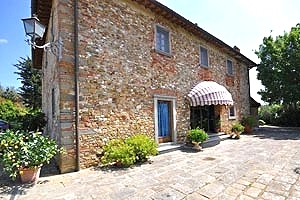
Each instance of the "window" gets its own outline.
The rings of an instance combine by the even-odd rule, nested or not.
[[[156,26],[156,47],[155,47],[158,52],[162,52],[163,53],[168,54],[172,53],[170,51],[170,35],[169,31],[164,28],[160,26]]]
[[[56,89],[52,88],[51,98],[52,104],[52,118],[55,118],[55,90]]]
[[[233,62],[232,61],[228,59],[227,62],[227,74],[231,76],[233,75]]]
[[[235,119],[235,107],[233,106],[231,106],[228,111],[229,113],[229,119]]]
[[[200,49],[200,65],[203,66],[207,67],[209,66],[208,63],[209,65],[208,60],[208,53],[207,49],[201,46]]]

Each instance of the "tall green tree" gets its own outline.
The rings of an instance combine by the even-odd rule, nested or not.
[[[31,60],[29,57],[25,58],[21,57],[21,61],[20,59],[17,64],[13,65],[18,69],[18,71],[14,73],[19,74],[22,85],[19,89],[19,93],[21,96],[24,105],[29,108],[36,110],[41,108],[42,104],[41,89],[42,91],[41,75],[40,70],[34,68],[33,69]]]
[[[260,45],[259,50],[255,52],[261,60],[260,64],[257,69],[258,71],[258,78],[266,88],[262,90],[259,93],[264,101],[271,103],[269,104],[276,103],[294,107],[297,107],[297,103],[300,99],[300,24],[298,24],[294,27],[292,27],[290,32],[286,32],[281,36],[277,36],[275,39],[271,36],[263,38],[263,44]]]

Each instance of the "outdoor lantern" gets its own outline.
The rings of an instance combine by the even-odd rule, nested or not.
[[[63,42],[59,36],[57,40],[55,40],[52,38],[51,42],[48,42],[42,45],[38,45],[35,41],[37,39],[42,39],[45,32],[46,27],[42,24],[41,24],[39,19],[34,14],[33,17],[29,18],[22,19],[23,22],[26,35],[30,37],[31,39],[26,40],[28,44],[32,46],[33,49],[39,48],[40,49],[45,49],[43,50],[47,52],[49,51],[54,54],[57,58],[58,60],[61,59],[61,55]]]
[[[45,30],[45,26],[42,24],[41,24],[39,19],[35,16],[32,16],[34,17],[22,19],[23,23],[24,23],[24,27],[26,34],[27,35],[31,37],[32,42],[33,42],[38,38],[42,38],[44,34]]]

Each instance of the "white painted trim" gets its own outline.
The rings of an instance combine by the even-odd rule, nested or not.
[[[158,101],[160,100],[165,101],[169,101],[171,102],[172,112],[172,143],[177,143],[177,139],[176,124],[176,97],[167,96],[159,95],[154,95],[154,115],[155,133],[155,140],[158,144],[158,118],[157,109]]]
[[[228,118],[229,120],[233,120],[236,119],[236,107],[235,106],[232,106],[228,107]],[[230,116],[230,108],[233,107],[234,109],[234,116]]]

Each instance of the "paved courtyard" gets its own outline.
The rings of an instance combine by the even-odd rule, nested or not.
[[[106,170],[95,168],[86,169],[79,172],[45,177],[40,178],[38,184],[34,186],[17,184],[0,181],[0,199],[15,199],[26,200],[49,199],[64,200],[83,199],[87,200],[91,199],[142,200],[152,199],[159,200],[176,200],[180,199],[193,200],[204,200],[208,199],[221,200],[250,200],[254,199],[267,200],[295,200],[300,198],[300,129],[268,127],[264,127],[257,130],[252,135],[242,135],[240,140],[229,139],[222,141],[219,145],[205,149],[201,152],[194,152],[186,150],[179,150],[159,155],[151,159],[153,162],[127,169],[118,169]]]

